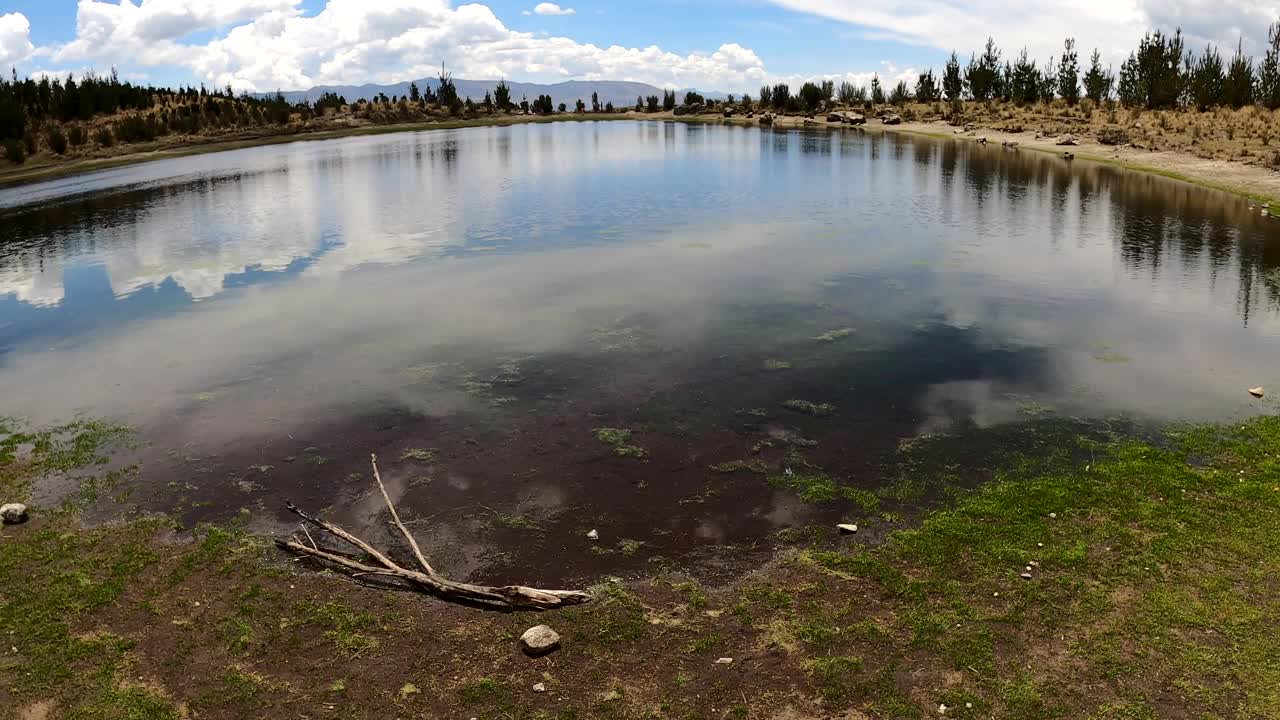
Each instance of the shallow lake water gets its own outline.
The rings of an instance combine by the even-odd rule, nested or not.
[[[133,502],[194,520],[226,520],[247,508],[257,529],[288,532],[285,497],[373,533],[380,501],[369,494],[368,455],[377,452],[394,495],[452,572],[531,581],[644,570],[659,562],[725,568],[790,528],[876,514],[853,503],[809,503],[767,477],[818,468],[845,487],[878,488],[883,459],[914,438],[1058,418],[1152,422],[1228,419],[1271,410],[1244,389],[1280,381],[1280,223],[1252,211],[1245,200],[1123,170],[1030,152],[848,130],[794,131],[630,121],[483,128],[296,143],[152,163],[0,191],[0,389],[4,414],[44,423],[83,413],[130,422],[144,441]],[[721,463],[752,460],[763,473],[713,471]]]

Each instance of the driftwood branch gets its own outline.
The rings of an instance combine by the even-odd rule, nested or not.
[[[394,523],[408,542],[419,565],[419,570],[405,568],[365,541],[338,526],[307,513],[291,503],[287,503],[288,509],[307,523],[357,549],[372,560],[372,564],[319,546],[303,526],[308,543],[303,543],[294,537],[276,542],[278,546],[295,554],[311,558],[344,568],[353,578],[374,577],[380,581],[377,586],[392,589],[412,590],[433,595],[450,601],[496,609],[546,610],[585,603],[592,599],[589,594],[574,590],[549,590],[518,586],[491,587],[451,581],[438,574],[429,563],[416,540],[401,520],[380,477],[375,455],[372,461],[374,478]]]

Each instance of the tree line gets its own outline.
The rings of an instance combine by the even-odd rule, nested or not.
[[[1112,66],[1103,67],[1100,51],[1093,49],[1087,68],[1082,68],[1075,39],[1065,39],[1062,53],[1041,63],[1029,57],[1026,49],[1007,57],[990,37],[981,51],[973,53],[964,65],[954,51],[938,77],[931,68],[919,74],[913,86],[903,79],[887,91],[877,74],[866,87],[843,81],[837,89],[832,81],[806,82],[794,93],[786,82],[761,87],[758,98],[759,106],[782,111],[813,112],[834,100],[844,105],[920,102],[1003,101],[1024,104],[1061,99],[1072,105],[1085,98],[1097,103],[1113,100],[1124,106],[1152,109],[1262,106],[1272,110],[1280,108],[1280,21],[1269,26],[1267,47],[1261,60],[1245,55],[1241,40],[1229,60],[1212,43],[1198,53],[1186,47],[1180,30],[1147,32],[1116,73]],[[750,108],[752,99],[744,95],[743,102]]]

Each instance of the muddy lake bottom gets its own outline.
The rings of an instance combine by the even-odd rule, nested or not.
[[[136,462],[139,472],[126,504],[170,515],[187,527],[232,522],[265,535],[287,535],[299,527],[285,506],[290,501],[389,546],[397,542],[372,479],[369,456],[374,454],[396,505],[446,574],[475,581],[561,586],[679,571],[711,584],[732,579],[768,560],[776,551],[834,535],[837,522],[858,524],[857,542],[875,546],[894,530],[913,525],[920,514],[992,478],[996,467],[1019,456],[1034,462],[1076,460],[1079,452],[1061,454],[1083,437],[1105,440],[1148,433],[1130,418],[1086,419],[1057,416],[1042,406],[1030,408],[1031,417],[987,428],[960,425],[924,438],[915,433],[922,419],[891,392],[818,393],[830,370],[777,369],[761,358],[692,360],[683,380],[655,386],[649,376],[625,377],[623,365],[670,363],[658,355],[607,365],[569,367],[510,361],[483,381],[468,372],[467,389],[501,399],[483,412],[431,417],[400,410],[314,425],[222,449],[186,443],[179,452],[160,435],[117,462]],[[90,513],[106,519],[120,512],[120,505],[107,503]],[[938,363],[900,369],[902,382]],[[588,373],[607,376],[608,386],[582,381]],[[821,399],[796,403],[791,395]]]

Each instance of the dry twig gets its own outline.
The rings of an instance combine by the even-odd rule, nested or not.
[[[388,582],[380,588],[412,590],[429,594],[451,601],[499,609],[545,610],[586,603],[592,599],[589,594],[574,590],[549,590],[518,586],[492,587],[451,581],[438,574],[430,565],[416,540],[403,523],[386,490],[379,473],[375,455],[372,460],[374,478],[395,524],[407,541],[421,569],[416,570],[403,567],[363,540],[336,525],[308,514],[291,503],[287,504],[288,509],[305,521],[361,551],[372,560],[373,564],[318,546],[307,532],[308,546],[294,537],[277,541],[277,545],[291,552],[345,568],[353,578],[375,577]]]

